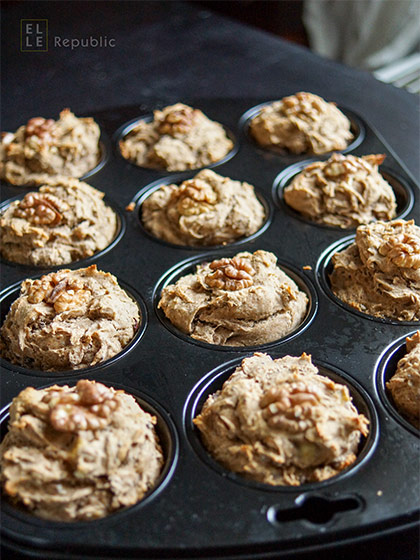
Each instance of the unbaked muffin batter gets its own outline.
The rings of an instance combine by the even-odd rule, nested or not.
[[[53,385],[45,389],[26,388],[13,401],[10,411],[9,429],[0,446],[1,480],[4,492],[14,503],[22,505],[37,516],[53,521],[84,521],[103,517],[121,508],[135,504],[156,485],[163,465],[163,455],[154,427],[156,419],[141,408],[133,397],[121,390],[115,390],[95,381],[79,380],[75,387]]]
[[[57,177],[41,187],[38,192],[28,192],[22,200],[13,201],[0,218],[0,250],[3,258],[16,263],[39,266],[52,266],[65,264],[90,256],[108,246],[115,236],[117,225],[116,216],[110,207],[106,206],[103,201],[104,194],[85,183],[71,178]]]
[[[139,325],[140,315],[138,306],[118,284],[116,278],[111,274],[97,270],[96,264],[87,268],[72,270],[63,269],[43,276],[39,279],[27,279],[22,283],[20,296],[13,302],[0,331],[0,355],[14,364],[29,368],[47,371],[76,370],[100,363],[118,354],[132,339]]]
[[[379,221],[368,225],[362,225],[357,228],[355,241],[346,249],[333,255],[332,260],[334,268],[330,276],[331,288],[338,298],[360,311],[377,317],[405,321],[420,321],[420,229],[413,221],[395,220],[390,222]]]
[[[254,253],[242,252],[231,258],[222,258],[197,266],[196,272],[182,277],[175,283],[164,288],[158,305],[173,324],[183,332],[195,339],[213,344],[223,345],[242,346],[262,344],[279,339],[297,328],[304,319],[308,309],[308,298],[304,292],[299,289],[295,282],[278,267],[275,255],[266,251],[259,250]]]
[[[335,153],[326,161],[318,161],[307,166],[284,189],[284,200],[290,207],[316,223],[343,228],[350,228],[376,220],[390,220],[396,216],[396,202],[394,193],[392,188],[379,172],[378,167],[384,160],[385,155],[369,155],[360,157]]]
[[[262,226],[265,216],[263,207],[255,195],[253,186],[245,182],[236,181],[217,174],[210,170],[202,170],[193,178],[182,182],[179,186],[174,184],[162,186],[145,200],[141,207],[143,224],[148,231],[160,239],[179,245],[202,246],[230,243],[254,233]]]
[[[328,479],[351,465],[356,459],[361,437],[368,435],[368,422],[365,416],[359,413],[352,403],[348,388],[321,375],[305,353],[298,357],[287,356],[274,360],[266,354],[258,353],[244,359],[220,390],[208,397],[194,423],[199,430],[204,445],[212,456],[229,470],[254,480],[273,485],[296,485]]]
[[[276,150],[286,150],[298,154],[305,153],[322,154],[336,150],[344,150],[353,138],[350,120],[331,102],[327,102],[319,96],[305,92],[299,92],[263,107],[250,124],[250,132],[260,146]]]
[[[52,176],[58,175],[78,178],[94,168],[99,162],[101,155],[99,144],[100,130],[96,122],[91,118],[78,118],[68,109],[63,109],[57,121],[37,117],[30,119],[26,125],[19,127],[15,133],[2,133],[0,148],[0,177],[15,185],[29,185],[40,184]]]
[[[392,378],[387,382],[386,387],[390,392],[397,408],[406,419],[417,428],[420,429],[420,330],[413,335],[406,338],[406,348],[407,352],[405,356],[399,360],[396,371]]]
[[[154,111],[153,121],[149,122],[142,120],[120,141],[120,149],[124,158],[141,167],[179,171],[204,167],[223,159],[233,147],[232,141],[228,138],[222,125],[207,118],[199,109],[195,109],[180,103]]]

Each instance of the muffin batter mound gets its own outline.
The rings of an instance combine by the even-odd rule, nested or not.
[[[197,266],[196,272],[182,277],[175,283],[164,288],[158,305],[172,324],[195,339],[213,344],[237,346],[257,345],[277,340],[297,328],[304,319],[308,306],[308,297],[277,265],[277,258],[270,252],[259,250],[252,254],[247,252],[238,253],[234,258],[224,258]]]
[[[376,317],[402,321],[420,321],[420,229],[413,221],[395,220],[390,222],[379,221],[368,225],[362,225],[357,228],[355,241],[346,249],[333,255],[332,260],[334,268],[330,277],[331,287],[335,295],[344,302],[362,312]]]
[[[194,178],[184,181],[178,186],[174,184],[164,185],[148,197],[142,205],[142,220],[146,229],[155,236],[168,242],[180,245],[204,246],[230,243],[254,233],[262,226],[264,219],[264,209],[255,195],[253,186],[247,183],[233,180],[217,174],[210,170],[202,170]]]
[[[72,270],[63,269],[43,276],[38,280],[27,279],[22,283],[20,295],[12,304],[0,331],[0,355],[14,364],[33,369],[48,371],[74,370],[98,364],[118,354],[132,339],[138,327],[140,315],[138,306],[118,284],[114,275],[97,270],[96,264],[84,269]]]
[[[247,478],[268,484],[297,486],[309,482],[321,481],[332,477],[351,465],[356,459],[361,437],[368,435],[368,419],[358,412],[352,403],[348,388],[319,374],[310,357],[304,353],[299,357],[286,356],[275,360],[263,353],[255,353],[252,357],[246,358],[224,384],[222,389],[208,397],[194,423],[199,431],[204,445],[211,455],[226,468]]]
[[[250,132],[260,146],[280,151],[287,150],[296,154],[307,153],[322,154],[336,150],[344,150],[353,138],[350,121],[333,103],[327,102],[319,96],[306,92],[299,92],[263,107],[257,116],[253,118],[250,124]]]
[[[150,123],[142,119],[120,142],[120,149],[123,157],[135,164],[142,167],[172,171],[180,171],[204,167],[223,159],[233,147],[232,141],[228,138],[222,125],[209,119],[199,110],[180,103],[154,111],[154,118]]]
[[[396,209],[396,200],[392,188],[379,172],[378,167],[386,157],[382,155],[370,155],[359,157],[351,155],[345,156],[341,154],[335,153],[326,161],[319,161],[311,164],[298,174],[284,190],[284,200],[292,208],[315,223],[344,228],[350,228],[376,220],[390,220],[395,217]]]
[[[121,390],[115,390],[95,381],[79,380],[75,387],[53,385],[45,389],[25,388],[13,401],[10,411],[9,430],[0,446],[1,480],[4,493],[14,503],[22,505],[35,515],[53,521],[85,521],[103,517],[126,506],[133,505],[143,498],[157,483],[163,464],[163,456],[154,427],[156,419],[141,408],[133,397]]]

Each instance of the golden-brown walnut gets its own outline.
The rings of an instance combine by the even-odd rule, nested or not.
[[[403,232],[398,235],[390,236],[379,248],[379,252],[382,256],[386,256],[392,263],[401,268],[411,268],[415,270],[420,269],[420,244],[418,238],[406,232]]]
[[[26,219],[28,221],[36,225],[48,225],[53,227],[59,224],[62,220],[62,215],[59,207],[56,201],[49,195],[30,192],[26,194],[14,211],[14,216]]]
[[[253,285],[253,281],[252,277],[257,273],[246,259],[239,257],[234,257],[232,258],[221,258],[223,259],[213,261],[209,266],[210,269],[214,271],[205,277],[205,281],[210,288],[223,289],[230,291],[234,291],[249,287]]]
[[[276,388],[272,388],[263,395],[260,401],[260,405],[263,410],[263,417],[267,422],[268,425],[276,429],[282,429],[294,433],[306,430],[312,423],[312,407],[319,402],[320,397],[316,389],[307,385],[303,382],[295,382],[286,387]]]
[[[209,207],[217,203],[217,195],[207,183],[198,179],[192,179],[183,182],[177,189],[172,192],[171,198],[172,202],[178,200],[177,205],[177,209],[180,214],[186,216],[199,214],[208,210]]]
[[[111,412],[117,408],[118,403],[115,397],[115,392],[102,384],[87,380],[79,380],[75,388],[68,390],[62,390],[52,391],[45,396],[43,402],[49,403],[50,409],[49,420],[52,427],[57,431],[72,432],[76,432],[80,430],[89,430],[102,429],[109,423]]]
[[[194,109],[190,107],[183,107],[185,108],[175,109],[173,111],[167,112],[163,120],[158,124],[158,132],[161,134],[167,134],[173,136],[177,134],[184,134],[190,131],[194,127],[197,117],[200,113],[199,109]]]
[[[34,281],[28,291],[28,299],[29,303],[39,303],[44,302],[53,306],[55,311],[59,313],[66,311],[72,307],[79,307],[88,301],[91,296],[91,292],[84,289],[80,280],[64,276],[59,273],[43,276],[39,279]]]
[[[26,125],[25,132],[25,137],[36,136],[41,139],[45,141],[51,140],[54,133],[55,125],[55,121],[52,119],[47,119],[40,117],[35,117],[30,119]]]

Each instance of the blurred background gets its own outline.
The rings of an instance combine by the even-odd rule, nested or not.
[[[235,1],[199,1],[201,5],[247,24],[255,26],[288,40],[310,48],[319,55],[358,68],[372,71],[378,79],[404,88],[413,93],[420,93],[420,0],[273,0],[269,1],[253,0],[239,0]]]

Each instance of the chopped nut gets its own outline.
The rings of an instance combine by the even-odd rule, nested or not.
[[[197,117],[200,113],[200,111],[196,109],[192,109],[191,107],[181,107],[183,108],[175,109],[166,113],[163,120],[158,124],[158,132],[162,134],[167,134],[174,136],[177,134],[186,134],[194,125]]]
[[[192,179],[183,182],[177,189],[172,192],[171,197],[171,201],[177,201],[177,209],[181,215],[196,215],[208,210],[210,206],[216,204],[217,200],[217,195],[207,183],[199,179]]]
[[[133,202],[131,202],[126,206],[125,210],[129,212],[130,212],[134,211],[135,207],[135,202],[131,201]]]
[[[253,276],[257,273],[246,259],[239,257],[234,257],[232,258],[221,258],[223,259],[213,261],[208,267],[215,272],[208,274],[205,278],[205,282],[211,287],[219,289],[225,289],[229,291],[234,291],[252,286],[253,282],[252,276]]]
[[[55,121],[52,119],[45,119],[41,117],[35,117],[30,119],[26,125],[25,133],[25,137],[36,136],[42,140],[47,141],[51,140],[55,130]]]
[[[91,291],[83,289],[82,283],[78,280],[65,276],[61,273],[56,273],[47,276],[43,276],[39,279],[33,282],[28,291],[28,299],[29,303],[39,303],[44,302],[53,306],[55,311],[59,313],[66,311],[72,307],[79,307],[87,302],[91,296]]]
[[[271,426],[278,429],[284,429],[290,432],[298,432],[308,428],[312,423],[311,411],[312,407],[318,403],[320,399],[318,392],[315,388],[307,386],[304,382],[295,382],[286,387],[276,388],[271,389],[263,395],[260,401],[260,405],[263,410],[263,417],[267,422]]]
[[[17,217],[23,218],[36,225],[42,225],[57,226],[62,220],[62,215],[57,202],[52,197],[47,194],[31,193],[26,194],[25,196],[16,208],[13,214]]]
[[[111,412],[117,408],[118,402],[115,398],[115,391],[102,384],[87,380],[79,380],[75,388],[68,391],[63,390],[59,391],[54,391],[44,397],[44,402],[48,402],[51,408],[49,417],[52,427],[58,431],[73,432],[90,429],[93,430],[104,428],[110,421]]]
[[[308,270],[308,271],[312,270],[312,266],[308,265],[304,265],[302,268],[304,269],[302,270]]]

